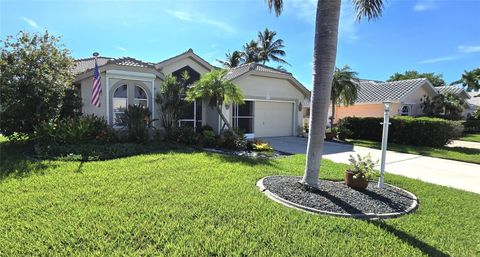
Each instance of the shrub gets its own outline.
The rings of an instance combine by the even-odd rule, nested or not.
[[[409,145],[427,146],[438,147],[445,145],[449,140],[458,136],[458,132],[462,130],[459,124],[455,122],[437,118],[419,117],[421,118],[407,117],[394,117],[390,119],[391,124],[389,130],[389,134],[388,141],[394,143]],[[383,118],[368,117],[366,118],[348,117],[341,120],[345,123],[345,128],[351,131],[351,139],[360,139],[376,141],[381,141],[382,137],[382,125],[379,124],[383,122]]]
[[[211,130],[203,130],[202,134],[201,132],[202,138],[202,145],[206,147],[214,147],[216,144],[216,140],[215,133]]]
[[[199,136],[192,127],[183,127],[173,128],[171,132],[167,134],[166,139],[168,141],[177,143],[181,144],[192,145],[198,145],[199,143]]]
[[[249,141],[248,140],[247,147],[250,150],[261,152],[269,152],[273,151],[273,147],[267,142],[257,139]]]
[[[93,161],[111,159],[123,157],[150,152],[158,148],[153,145],[138,144],[130,143],[119,143],[103,144],[87,143],[89,144],[69,145],[59,145],[61,144],[44,145],[36,149],[38,155],[52,159],[58,159],[68,161]]]
[[[473,133],[480,132],[480,120],[471,120],[473,119],[462,122],[462,124],[464,128],[464,132],[469,133]]]
[[[122,123],[127,129],[128,136],[128,140],[134,142],[146,142],[149,138],[149,133],[148,135],[149,128],[152,128],[152,124],[153,120],[151,118],[151,114],[149,110],[145,107],[141,105],[129,105],[126,111],[125,109],[125,114],[122,118]]]
[[[80,144],[93,142],[102,143],[115,141],[116,137],[112,128],[108,126],[103,118],[92,115],[85,116],[65,118],[56,122],[44,122],[36,127],[34,139],[37,143],[45,145],[56,144]]]
[[[244,136],[240,131],[236,131],[236,134],[229,130],[225,131],[224,131],[221,137],[223,139],[222,142],[222,147],[229,149],[241,150],[246,148],[247,144],[246,138]]]

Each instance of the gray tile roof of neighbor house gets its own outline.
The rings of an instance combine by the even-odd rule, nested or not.
[[[463,88],[455,86],[443,86],[439,87],[436,87],[436,88],[441,94],[450,93],[464,98],[465,99],[469,99],[470,97],[469,95]]]
[[[277,74],[281,74],[292,75],[291,73],[277,69],[261,64],[255,63],[254,63],[250,63],[246,64],[243,64],[237,67],[230,69],[225,78],[229,80],[232,80],[243,75],[244,74],[252,70],[256,70],[257,71],[273,73]]]
[[[128,57],[115,58],[103,57],[98,57],[97,62],[99,67],[109,64],[114,64],[122,66],[141,67],[154,68],[154,64],[146,62],[141,61],[134,58]],[[74,74],[79,74],[90,70],[94,68],[95,63],[95,59],[93,58],[88,58],[76,60],[76,66],[73,71]]]
[[[398,101],[412,92],[418,87],[426,83],[428,80],[424,78],[419,79],[412,79],[399,81],[387,82],[383,82],[367,80],[360,80],[359,85],[358,97],[355,103],[380,103],[384,101]]]

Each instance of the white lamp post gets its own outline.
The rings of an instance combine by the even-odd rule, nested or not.
[[[389,121],[389,116],[391,104],[393,102],[387,101],[383,101],[384,107],[384,120],[382,124],[383,124],[382,143],[381,147],[382,153],[381,158],[380,177],[378,183],[378,187],[380,188],[384,188],[384,177],[385,169],[386,155],[388,136],[388,129],[390,124]]]

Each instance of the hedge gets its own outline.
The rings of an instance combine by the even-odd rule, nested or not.
[[[437,118],[419,117],[421,118],[407,117],[394,117],[390,119],[391,124],[389,128],[389,132],[388,141],[394,143],[406,145],[412,145],[438,147],[443,146],[448,143],[450,139],[457,137],[461,133],[462,129],[461,125],[457,122]],[[382,126],[383,118],[369,117],[365,118],[353,117],[345,117],[341,122],[351,133],[350,138],[377,141],[382,141]]]
[[[464,125],[464,132],[467,133],[473,133],[480,132],[480,120],[468,120],[462,123],[463,127]]]

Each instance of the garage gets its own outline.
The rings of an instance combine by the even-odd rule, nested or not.
[[[282,102],[260,101],[255,101],[254,108],[254,137],[268,137],[289,136],[293,135],[293,130],[292,126],[293,122],[293,104],[290,102]]]
[[[293,103],[291,102],[272,101],[246,100],[244,104],[240,105],[236,105],[233,109],[233,126],[242,130],[248,138],[255,137],[270,137],[289,136],[293,135]]]

